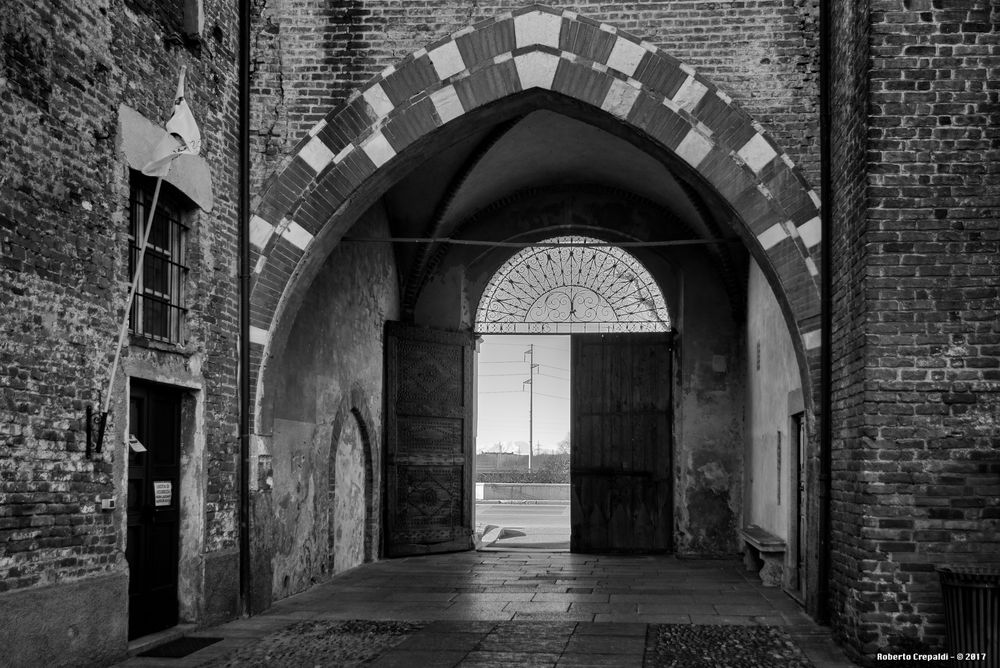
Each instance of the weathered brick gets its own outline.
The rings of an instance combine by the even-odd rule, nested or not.
[[[868,618],[865,606],[852,604],[850,592],[875,578],[876,567],[900,561],[906,571],[932,571],[934,563],[974,562],[973,552],[995,555],[1000,549],[1000,535],[978,522],[965,523],[966,512],[975,512],[982,497],[972,493],[966,478],[976,468],[971,459],[997,460],[998,387],[987,371],[1000,363],[995,351],[966,345],[984,316],[995,323],[998,308],[997,257],[992,246],[978,247],[980,225],[995,226],[995,214],[988,211],[1000,191],[1000,178],[978,169],[997,160],[996,149],[986,137],[991,122],[978,112],[989,99],[983,76],[967,80],[958,73],[996,67],[987,53],[999,40],[976,29],[985,7],[984,3],[874,2],[870,14],[861,5],[834,3],[833,203],[833,286],[834,423],[847,425],[835,432],[834,459],[848,465],[835,473],[833,514],[846,520],[834,529],[834,541],[851,556],[834,561],[834,621],[859,652],[941,646],[943,615],[935,582],[899,582],[889,603],[913,603],[914,612],[889,618]],[[896,522],[886,501],[874,497],[881,490],[857,488],[851,462],[866,462],[868,450],[887,460],[914,461],[925,474],[912,494],[898,498],[907,515],[923,518],[910,543],[880,542],[881,549],[902,548],[910,554],[888,555],[889,561],[864,559],[871,546],[857,539],[859,508],[879,523]],[[873,381],[885,392],[857,393],[858,382]],[[897,626],[912,625],[914,637],[904,646]],[[960,105],[951,98],[956,89],[969,96]],[[968,265],[987,268],[986,272],[966,272]],[[959,51],[958,40],[977,46]],[[946,465],[931,469],[929,457]],[[858,427],[859,422],[876,427],[871,432]]]

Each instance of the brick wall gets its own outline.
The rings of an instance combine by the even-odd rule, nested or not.
[[[864,428],[863,409],[865,322],[868,304],[865,299],[866,230],[865,226],[866,184],[865,165],[867,134],[868,60],[868,2],[836,3],[832,5],[832,69],[831,170],[834,228],[830,237],[832,282],[832,395],[833,455],[831,501],[831,542],[837,547],[831,556],[831,614],[833,623],[845,640],[857,645],[860,621],[855,589],[858,585],[856,575],[862,556],[857,534],[862,521],[863,498],[857,486],[858,474],[868,466],[862,451],[858,447]]]
[[[206,551],[235,546],[237,286],[235,277],[236,23],[233,3],[207,2],[205,40],[200,44],[182,36],[155,3],[84,0],[62,3],[15,0],[0,16],[0,221],[0,395],[0,591],[83,578],[124,568],[124,509],[104,514],[96,506],[98,497],[124,496],[124,461],[120,436],[124,428],[124,381],[118,382],[104,453],[89,460],[84,457],[84,408],[101,403],[128,286],[127,257],[128,169],[118,138],[118,106],[125,103],[161,125],[169,115],[180,65],[188,65],[187,96],[204,136],[203,156],[210,164],[216,195],[214,211],[199,214],[189,247],[188,342],[180,352],[148,351],[152,361],[181,358],[203,384],[209,498]]]
[[[342,103],[351,91],[391,64],[431,42],[472,23],[531,3],[504,0],[474,3],[446,0],[401,3],[369,0],[333,3],[322,0],[259,0],[254,21],[253,131],[255,152],[264,156],[255,164],[254,182],[257,187],[277,170],[286,154],[326,112]],[[639,35],[696,68],[727,92],[772,133],[814,184],[818,184],[818,46],[816,34],[817,0],[764,0],[744,2],[693,0],[644,2],[555,4]]]
[[[5,11],[0,19],[2,58],[0,62],[0,114],[6,120],[0,138],[0,226],[2,230],[0,293],[3,297],[0,389],[3,399],[0,409],[0,591],[109,568],[116,562],[113,517],[94,512],[95,494],[111,489],[111,462],[84,460],[81,426],[84,404],[96,401],[103,356],[97,356],[97,340],[113,337],[114,325],[107,311],[123,255],[106,250],[104,242],[118,233],[110,212],[120,208],[109,176],[114,173],[115,105],[109,90],[113,82],[110,26],[101,20],[95,3],[82,3],[58,18],[35,3],[19,3],[18,11]]]
[[[898,649],[933,647],[943,642],[944,622],[935,565],[999,562],[1000,474],[1000,332],[997,328],[1000,282],[996,207],[1000,200],[997,94],[1000,8],[994,3],[945,0],[880,0],[871,2],[870,18],[839,13],[838,29],[862,49],[843,48],[838,61],[839,90],[865,86],[857,58],[870,45],[867,61],[867,131],[864,192],[859,192],[859,107],[841,111],[849,133],[838,156],[836,266],[835,393],[835,586],[838,623],[847,638],[865,655],[886,647]]]

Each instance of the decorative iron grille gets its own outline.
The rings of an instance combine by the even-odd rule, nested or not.
[[[185,278],[189,267],[185,266],[184,243],[187,231],[182,213],[165,183],[161,189],[144,259],[142,271],[130,313],[130,332],[155,340],[177,343],[183,342],[183,320],[185,312]],[[129,276],[134,275],[147,222],[153,191],[149,180],[133,173],[130,184],[129,249]]]
[[[661,332],[670,330],[670,321],[662,293],[650,274],[638,260],[623,250],[598,239],[580,236],[565,236],[545,240],[514,255],[498,270],[486,287],[476,317],[476,331],[480,333],[550,333],[557,334],[595,332]]]

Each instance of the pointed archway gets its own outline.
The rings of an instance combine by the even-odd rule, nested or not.
[[[301,140],[256,204],[251,229],[254,270],[251,300],[251,366],[258,407],[262,398],[261,373],[271,348],[288,325],[282,314],[296,310],[296,285],[307,284],[318,265],[356,217],[450,130],[456,132],[502,114],[500,102],[538,103],[528,95],[540,93],[592,107],[657,147],[681,170],[712,188],[737,217],[741,238],[770,281],[786,319],[800,363],[808,403],[819,368],[819,198],[767,131],[742,111],[732,99],[690,67],[639,38],[571,12],[534,5],[465,28],[414,53],[377,76],[324,118]]]

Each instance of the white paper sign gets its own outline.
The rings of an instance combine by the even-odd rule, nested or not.
[[[158,507],[171,505],[172,489],[172,481],[153,481],[154,493],[154,506]]]
[[[129,444],[130,448],[133,452],[140,453],[146,452],[147,450],[138,439],[133,435],[129,435]]]

